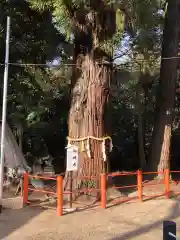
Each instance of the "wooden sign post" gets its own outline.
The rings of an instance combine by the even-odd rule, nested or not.
[[[66,168],[67,173],[68,171],[69,189],[70,187],[69,192],[70,190],[69,199],[69,207],[72,208],[73,194],[72,195],[73,187],[73,173],[74,171],[78,171],[79,159],[79,148],[76,146],[72,145],[68,147],[67,148]]]

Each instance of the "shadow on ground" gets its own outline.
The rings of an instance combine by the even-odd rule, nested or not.
[[[16,230],[21,228],[22,226],[26,224],[35,217],[39,215],[43,210],[44,209],[31,208],[31,209],[27,207],[28,208],[20,209],[4,209],[2,213],[0,215],[0,239],[3,239],[8,238],[9,235]]]
[[[139,236],[148,232],[154,228],[162,228],[163,221],[170,220],[174,220],[180,216],[180,210],[179,206],[180,202],[179,200],[175,200],[175,203],[174,203],[168,216],[160,220],[156,221],[152,222],[154,223],[148,224],[146,225],[138,228],[134,230],[120,235],[110,239],[108,240],[120,240],[133,239],[131,238],[135,237]]]

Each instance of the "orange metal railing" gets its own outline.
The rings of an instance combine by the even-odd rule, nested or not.
[[[106,210],[107,206],[107,190],[108,186],[107,181],[108,177],[129,176],[135,176],[137,180],[136,184],[131,185],[119,186],[111,186],[111,188],[118,189],[133,188],[137,189],[137,197],[134,197],[140,201],[141,203],[146,197],[150,197],[165,196],[168,200],[171,196],[170,187],[170,173],[180,173],[180,171],[171,171],[168,169],[166,169],[162,172],[143,172],[139,170],[135,172],[125,173],[120,172],[105,174],[107,173],[102,173],[100,177],[100,188],[94,187],[86,187],[82,189],[76,189],[72,191],[72,189],[67,190],[63,192],[63,177],[61,176],[54,177],[40,176],[29,175],[28,173],[24,173],[24,182],[23,201],[23,205],[27,205],[29,201],[28,200],[29,191],[34,191],[52,194],[57,197],[57,204],[56,208],[58,217],[63,215],[63,195],[70,195],[70,206],[72,207],[72,193],[91,192],[95,192],[100,193],[101,200],[100,201],[100,207]],[[34,189],[29,187],[29,178],[34,178],[47,180],[51,179],[56,181],[57,189],[56,187],[56,192],[53,192],[40,189]],[[143,195],[143,187],[148,186],[158,185],[159,184],[164,184],[164,190],[162,194],[155,194],[148,196]],[[164,177],[163,181],[155,183],[145,183],[143,180],[144,176],[147,175],[157,174],[159,173],[163,174]],[[84,177],[79,177],[75,180],[98,180],[98,177],[86,176]],[[128,197],[128,199],[135,199],[132,197]],[[176,194],[180,194],[180,192],[176,192]]]
[[[171,198],[170,197],[170,170],[169,169],[165,169],[164,173],[165,175],[164,174],[165,188],[165,194],[167,199]]]
[[[28,205],[29,201],[28,200],[29,191],[40,192],[55,195],[57,198],[57,205],[56,210],[57,208],[57,214],[58,216],[62,216],[63,214],[63,177],[61,176],[53,177],[41,176],[29,175],[28,173],[24,173],[24,177],[23,192],[23,206],[24,206]],[[57,182],[57,187],[56,192],[48,191],[41,189],[30,188],[29,185],[29,178],[33,178],[47,180],[53,180]]]
[[[136,175],[137,177],[137,184],[132,185],[120,186],[116,186],[118,187],[113,186],[110,188],[119,189],[132,188],[136,188],[137,190],[137,197],[139,201],[139,202],[143,202],[145,196],[146,197],[152,197],[165,196],[168,200],[170,197],[170,173],[176,171],[170,171],[169,169],[165,169],[164,172],[142,172],[141,170],[135,171],[137,172],[124,173],[118,172],[107,174],[101,174],[101,206],[102,208],[106,208],[107,206],[107,196],[106,198],[107,193],[106,191],[107,187],[106,183],[107,177],[122,176],[127,176]],[[147,196],[143,195],[143,188],[146,186],[151,186],[160,185],[158,184],[163,184],[165,188],[165,190],[160,194],[154,194],[150,196]],[[160,173],[164,175],[164,180],[163,182],[151,183],[144,183],[143,180],[143,176],[146,175],[158,174]],[[127,197],[130,200],[135,198],[133,197]],[[176,193],[179,194],[180,194],[180,193]]]
[[[107,177],[105,173],[101,174],[101,182],[100,180],[101,184],[100,183],[101,191],[101,208],[105,209],[106,208],[107,200],[107,195],[106,191],[107,187],[106,182],[107,184]]]
[[[160,174],[164,177],[163,178],[162,180],[158,180],[157,182],[153,183],[149,183],[143,182],[143,188],[145,187],[149,187],[161,185],[165,186],[165,190],[166,188],[165,175],[165,170],[164,172],[160,171],[156,172],[142,172],[143,177],[144,176],[151,175],[156,175]],[[148,194],[148,196],[144,194],[143,195],[143,199],[151,199],[157,197],[165,196],[166,195],[166,191],[164,190],[163,192],[157,194],[153,194],[149,196]]]
[[[120,172],[110,173],[106,175],[107,174],[101,174],[101,206],[102,208],[106,208],[107,206],[107,192],[106,190],[108,186],[107,186],[106,182],[109,177],[118,177],[124,176],[122,177],[129,176],[136,176],[137,178],[137,184],[128,185],[116,186],[111,186],[110,188],[118,190],[132,188],[137,188],[138,186],[139,192],[139,197],[141,192],[142,186],[140,179],[142,178],[140,170],[139,172],[127,172],[129,173]],[[131,200],[138,197],[127,197],[125,201],[124,199],[123,202],[125,202]],[[116,203],[116,204],[120,202],[117,200],[114,200],[113,203],[117,202]],[[119,201],[121,202],[123,201]]]
[[[142,172],[143,171],[139,170],[137,172],[137,182],[138,196],[140,202],[144,201],[143,200],[143,179]]]

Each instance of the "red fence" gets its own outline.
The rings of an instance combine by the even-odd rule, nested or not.
[[[134,177],[136,178],[136,182],[132,184],[127,185],[127,183],[124,185],[118,186],[114,185],[116,186],[109,186],[109,188],[117,190],[124,190],[138,188],[140,190],[141,187],[142,189],[142,172],[138,170],[137,172],[131,172],[125,173],[119,172],[111,173],[107,174],[107,178],[120,177],[122,178],[120,179],[127,177],[125,176],[130,177]],[[125,202],[129,200],[132,200],[138,197],[127,197],[127,198],[123,200],[123,202]],[[121,202],[121,201],[115,200],[112,202],[115,203]]]
[[[180,173],[180,171],[171,171],[170,173],[169,169],[164,170],[166,171],[160,173],[163,175],[163,181],[156,183],[150,183],[150,184],[143,181],[145,176],[154,174],[158,174],[161,172],[142,172],[141,170],[135,171],[137,172],[125,173],[119,172],[107,174],[103,173],[100,177],[100,188],[88,188],[76,190],[76,192],[100,192],[101,199],[100,204],[101,208],[105,209],[107,206],[107,188],[109,187],[113,189],[113,188],[118,190],[122,189],[135,188],[137,191],[137,196],[135,197],[128,197],[129,200],[136,198],[141,202],[146,199],[144,198],[150,197],[165,196],[167,199],[170,198],[170,174],[173,173]],[[62,176],[52,177],[38,176],[28,175],[26,172],[24,175],[24,183],[23,200],[23,204],[26,205],[29,203],[28,199],[29,191],[33,191],[46,193],[51,194],[57,197],[57,215],[62,217],[63,213],[63,197],[64,195],[68,195],[72,196],[73,192],[72,189],[63,192],[63,178]],[[56,181],[56,192],[48,191],[40,189],[36,189],[32,188],[29,187],[29,178],[34,178],[46,180],[52,180]],[[108,177],[118,177],[118,176],[122,177],[129,176],[134,176],[136,179],[136,184],[121,186],[108,186],[107,181]],[[162,183],[164,187],[164,191],[160,194],[156,194],[149,196],[145,196],[143,195],[143,191],[144,187],[149,186],[157,185]],[[81,177],[83,178],[77,180],[88,179],[96,179],[97,181],[97,176],[96,178],[90,177]],[[180,194],[180,192],[176,192],[176,194]]]
[[[98,188],[99,187],[86,186],[80,187],[82,188],[73,189],[72,184],[69,184],[69,189],[65,188],[67,189],[63,192],[63,195],[65,195],[69,197],[69,201],[65,203],[69,203],[70,208],[72,208],[73,199],[72,201],[73,195],[78,197],[78,194],[83,194],[81,193],[89,194],[95,192],[93,193],[98,194],[100,191],[100,187]],[[83,181],[91,183],[95,181],[99,181],[99,178],[95,176],[79,176],[77,177],[73,177],[73,182],[74,181],[79,182],[77,181],[83,182]],[[71,176],[65,179],[68,183],[68,179],[71,183],[72,180]],[[76,203],[78,203],[77,201],[76,199]]]
[[[101,177],[101,207],[106,209],[107,205],[107,190],[106,192],[107,187],[106,185],[107,181],[107,177],[116,177],[135,176],[136,178],[136,184],[119,186],[111,186],[110,188],[119,190],[123,189],[132,188],[137,190],[137,197],[127,197],[127,200],[138,199],[140,203],[149,198],[157,197],[161,196],[165,196],[167,199],[170,198],[170,173],[171,173],[175,172],[175,171],[169,171],[169,169],[164,170],[164,172],[142,172],[141,170],[135,171],[137,172],[125,173],[119,172],[107,174],[102,174]],[[164,191],[162,193],[158,194],[153,194],[149,196],[143,194],[144,188],[145,187],[150,186],[154,186],[161,185],[165,186],[164,187]],[[144,177],[148,175],[155,175],[154,174],[159,175],[157,174],[162,174],[164,179],[155,183],[147,183],[144,181]],[[176,192],[176,194],[180,194],[180,192]],[[180,173],[180,171],[176,171],[177,172]]]
[[[24,206],[31,203],[28,198],[29,194],[29,191],[38,192],[40,192],[53,195],[57,197],[57,214],[58,216],[62,216],[63,214],[63,177],[61,176],[54,177],[40,176],[32,175],[28,175],[28,173],[24,173],[24,177],[23,192],[23,206]],[[46,190],[35,188],[30,188],[29,185],[29,178],[39,179],[48,180],[52,180],[56,181],[56,185],[57,187],[56,192]]]
[[[97,193],[100,192],[100,188],[94,187],[88,187],[72,190],[72,186],[70,186],[70,188],[63,191],[63,177],[61,176],[55,176],[51,177],[47,176],[31,175],[27,173],[24,174],[23,194],[23,206],[30,205],[32,205],[32,203],[29,199],[29,195],[30,191],[34,192],[38,192],[52,195],[56,197],[57,199],[56,211],[58,216],[62,216],[63,214],[64,196],[69,196],[69,205],[71,209],[72,207],[72,196],[73,194],[88,193],[93,192]],[[56,192],[48,190],[50,189],[46,190],[41,188],[35,188],[29,187],[30,179],[42,179],[43,181],[50,180],[54,180],[56,183]],[[73,180],[81,181],[86,180],[91,181],[96,180],[100,180],[96,177],[90,176],[91,177],[86,176],[84,177],[73,178]],[[72,179],[70,178],[65,179],[71,181]]]

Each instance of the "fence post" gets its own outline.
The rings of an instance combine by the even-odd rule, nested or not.
[[[101,186],[100,184],[101,190],[101,208],[106,209],[106,204],[107,200],[106,197],[107,199],[106,194],[106,189],[107,185],[106,187],[107,180],[106,182],[106,173],[102,173],[101,176]]]
[[[57,214],[58,216],[62,216],[63,214],[63,178],[62,176],[58,176],[57,179]]]
[[[176,239],[176,223],[172,221],[164,221],[163,224],[163,240],[171,240]]]
[[[165,194],[167,199],[171,198],[170,197],[170,173],[169,169],[165,169],[164,171],[164,175],[165,187]]]
[[[27,205],[28,201],[28,185],[29,183],[28,178],[28,174],[26,171],[24,174],[23,189],[23,206]]]
[[[144,201],[143,200],[143,192],[142,177],[142,172],[143,171],[139,170],[137,172],[137,178],[138,192],[138,197],[140,202]]]

